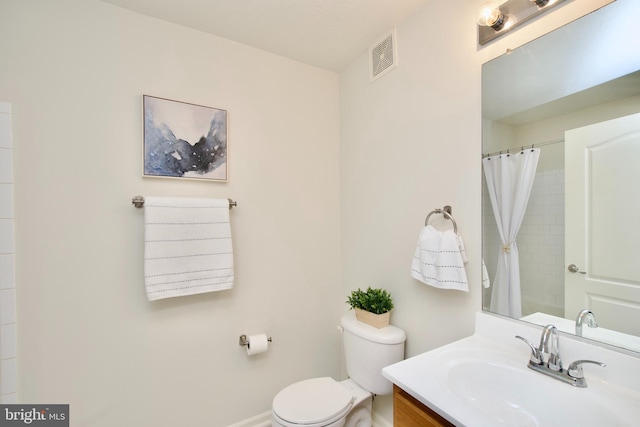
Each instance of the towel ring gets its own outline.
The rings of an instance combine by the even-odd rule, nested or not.
[[[452,210],[451,206],[446,205],[443,209],[435,209],[429,213],[425,220],[425,226],[427,226],[429,221],[429,218],[434,214],[442,214],[453,223],[453,230],[457,235],[457,225],[455,220],[451,214]]]

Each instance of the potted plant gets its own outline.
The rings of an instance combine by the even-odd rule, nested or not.
[[[373,289],[369,286],[365,292],[359,288],[351,293],[346,302],[355,311],[357,319],[377,328],[382,328],[389,325],[390,313],[394,306],[391,295],[385,289]]]

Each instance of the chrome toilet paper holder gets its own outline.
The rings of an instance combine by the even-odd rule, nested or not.
[[[243,334],[239,336],[239,345],[242,346],[249,346],[250,343],[248,339],[246,334]],[[272,338],[268,336],[267,340],[270,344],[272,342]]]

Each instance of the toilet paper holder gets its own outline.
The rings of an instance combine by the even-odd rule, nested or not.
[[[249,346],[249,341],[247,337],[247,335],[243,334],[239,336],[239,345],[242,346]],[[270,344],[272,342],[272,338],[268,336],[267,340]]]

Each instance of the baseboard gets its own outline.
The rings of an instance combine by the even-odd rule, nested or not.
[[[247,419],[233,424],[227,427],[271,427],[271,410]]]
[[[226,427],[271,427],[271,410],[239,422],[233,424]],[[372,414],[372,427],[393,427],[393,424],[391,423],[374,411]]]
[[[393,427],[393,423],[388,421],[375,411],[373,411],[372,414],[372,427]]]

